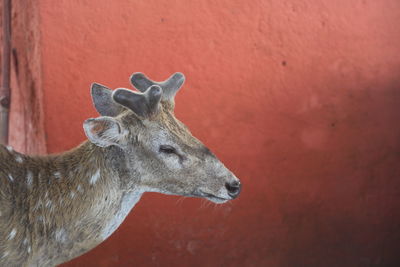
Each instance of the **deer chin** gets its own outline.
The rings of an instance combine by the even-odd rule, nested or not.
[[[218,204],[222,204],[227,202],[229,200],[227,199],[221,198],[213,196],[207,196],[209,197],[204,197],[208,200],[214,203]]]

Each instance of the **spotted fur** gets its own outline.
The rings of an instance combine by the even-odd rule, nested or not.
[[[148,110],[139,114],[132,109],[118,104],[111,99],[112,93],[105,91],[101,93],[101,104],[96,99],[96,95],[92,87],[92,94],[95,105],[100,114],[106,113],[105,116],[87,120],[83,125],[89,140],[74,149],[58,155],[38,156],[30,156],[21,154],[8,147],[0,146],[0,266],[54,266],[81,255],[98,245],[115,231],[145,192],[157,192],[168,194],[206,198],[217,203],[222,203],[234,198],[228,189],[227,184],[234,183],[238,186],[238,179],[198,140],[189,131],[173,114],[173,106],[170,101],[171,93],[157,104],[151,99],[154,110]],[[107,112],[108,105],[112,112]]]

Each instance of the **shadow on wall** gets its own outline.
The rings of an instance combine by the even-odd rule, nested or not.
[[[318,94],[312,94],[307,97],[308,103],[299,116],[293,116],[294,121],[301,118],[300,122],[289,121],[297,131],[298,142],[293,144],[293,148],[299,151],[296,156],[293,152],[290,158],[286,156],[285,163],[280,162],[282,169],[274,169],[271,193],[279,196],[276,202],[283,227],[287,235],[286,243],[281,247],[285,252],[280,266],[295,266],[300,263],[310,266],[396,266],[400,261],[396,251],[396,241],[400,236],[400,232],[396,230],[400,217],[398,195],[400,187],[398,179],[400,172],[399,162],[400,156],[400,126],[395,122],[400,120],[400,80],[394,71],[385,77],[367,77],[356,84],[343,83],[343,87],[329,88]],[[283,151],[277,147],[275,151]],[[337,81],[331,84],[341,83]]]

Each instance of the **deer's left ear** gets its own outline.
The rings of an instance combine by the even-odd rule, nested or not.
[[[107,147],[113,145],[119,146],[123,144],[125,139],[125,132],[123,128],[117,120],[111,117],[101,117],[97,118],[92,118],[85,121],[83,125],[85,133],[90,142],[100,147]]]
[[[112,96],[112,90],[108,88],[107,87],[97,83],[93,83],[91,87],[91,94],[93,103],[96,109],[99,113],[100,115],[114,117],[121,113],[124,109],[121,105],[116,104],[112,99],[111,94]]]

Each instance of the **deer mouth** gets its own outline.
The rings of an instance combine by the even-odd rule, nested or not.
[[[220,204],[227,202],[229,199],[219,197],[212,194],[203,192],[199,190],[193,194],[195,195],[193,196],[204,198],[215,203]]]

